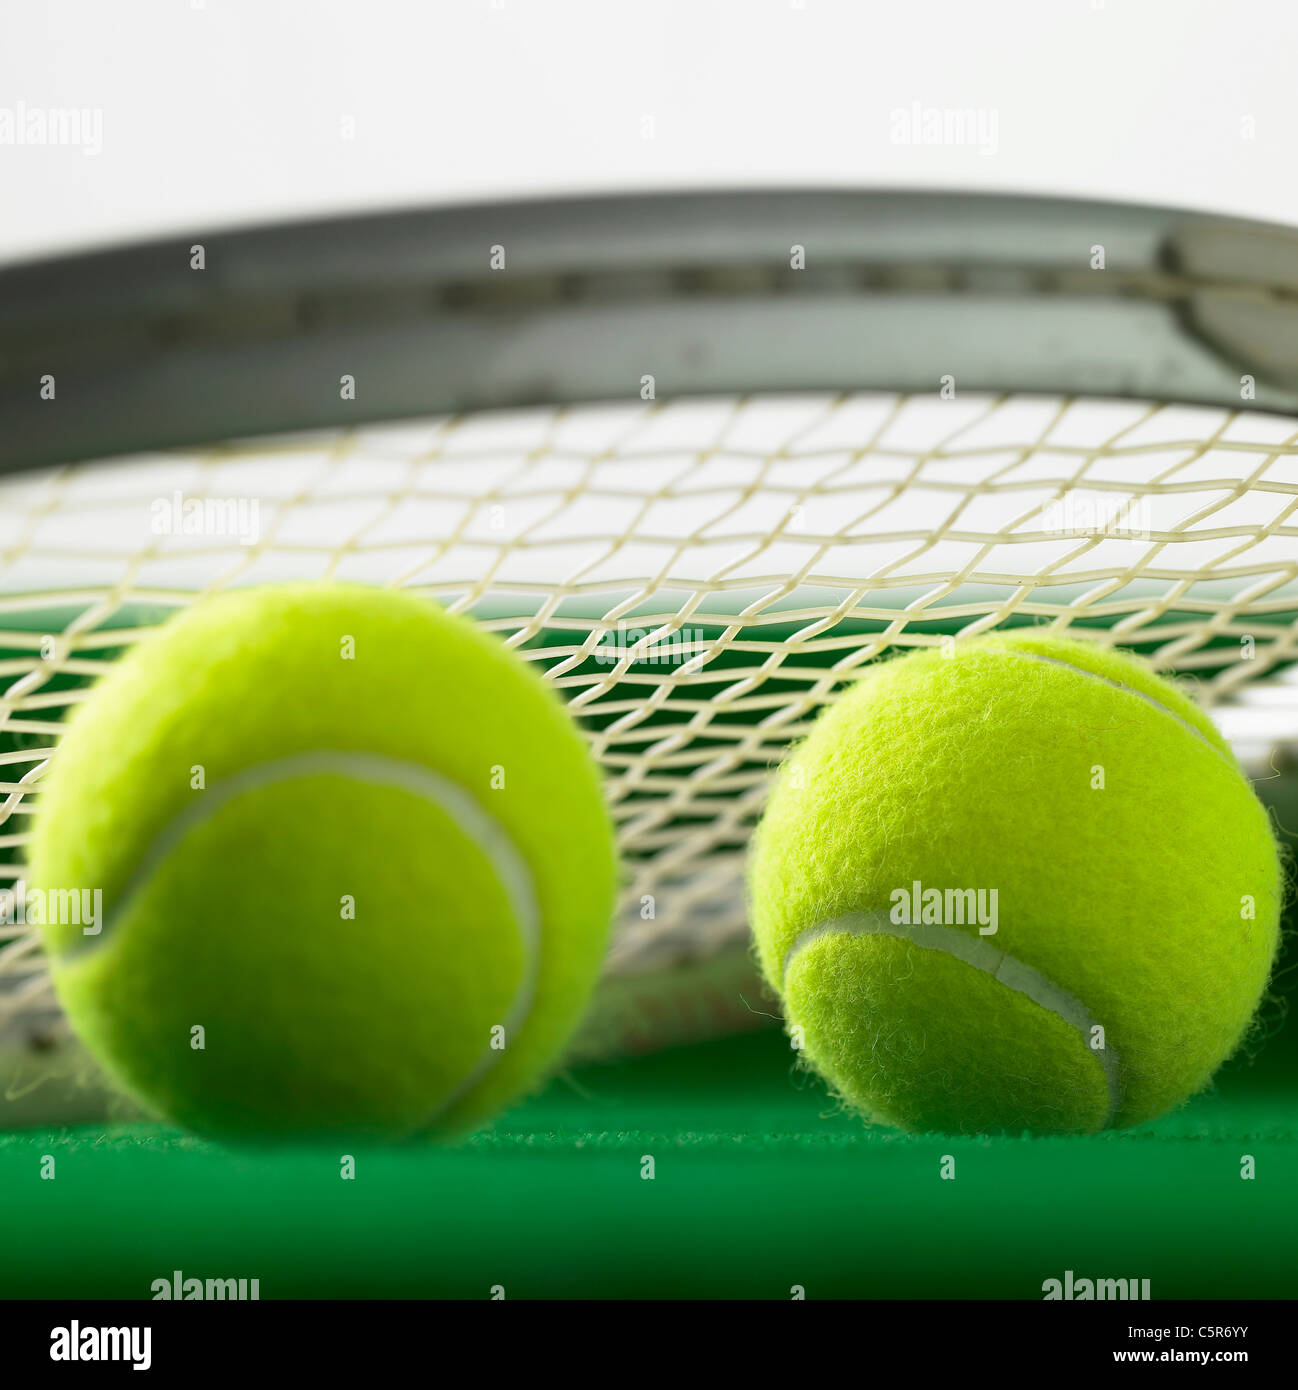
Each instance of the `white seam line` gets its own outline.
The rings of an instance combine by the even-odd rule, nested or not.
[[[891,936],[923,949],[941,952],[981,971],[1050,1012],[1078,1033],[1082,1047],[1100,1063],[1105,1077],[1109,1105],[1102,1127],[1110,1126],[1121,1100],[1120,1058],[1107,1046],[1099,1052],[1090,1048],[1085,1037],[1099,1023],[1079,1000],[1065,992],[1040,972],[993,946],[988,939],[948,926],[894,924],[886,911],[850,913],[832,921],[818,924],[799,933],[784,956],[781,969],[781,990],[794,957],[818,939],[836,934]]]
[[[82,938],[78,946],[56,957],[58,964],[71,964],[104,947],[111,941],[114,923],[127,911],[133,898],[187,835],[237,797],[281,782],[319,775],[342,776],[370,785],[385,785],[399,788],[441,807],[466,836],[477,844],[493,866],[507,896],[522,939],[524,965],[518,988],[502,1022],[510,1042],[524,1025],[534,1002],[539,961],[540,915],[531,870],[505,831],[467,790],[430,768],[382,755],[353,751],[313,750],[249,766],[218,782],[171,820],[139,862],[127,883],[118,907],[106,921],[97,939]],[[428,1127],[465,1095],[503,1054],[487,1045],[484,1053],[464,1077],[415,1128],[415,1132]]]
[[[1083,677],[1099,681],[1113,689],[1139,698],[1156,710],[1175,721],[1182,729],[1197,738],[1224,761],[1234,767],[1232,760],[1198,728],[1154,696],[1122,682],[1059,658],[1028,651],[993,646],[986,649],[1003,656],[1032,660],[1060,667]]]
[[[1110,1124],[1121,1100],[1120,1059],[1111,1048],[1095,1051],[1086,1044],[1085,1037],[1098,1023],[1080,1001],[1059,988],[1044,975],[990,944],[989,940],[950,927],[931,925],[897,926],[887,912],[855,912],[831,922],[818,924],[799,933],[785,954],[781,969],[781,986],[796,955],[822,936],[840,933],[890,935],[924,949],[945,953],[987,974],[1006,987],[1021,994],[1060,1019],[1077,1032],[1084,1048],[1098,1060],[1104,1073],[1109,1104],[1104,1125]],[[1027,650],[990,645],[983,649],[1001,656],[1041,662],[1102,683],[1120,692],[1135,696],[1176,723],[1232,767],[1234,762],[1198,728],[1151,694],[1067,660]]]

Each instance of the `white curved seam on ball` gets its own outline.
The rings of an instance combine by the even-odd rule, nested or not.
[[[382,755],[348,751],[316,750],[255,764],[221,780],[170,822],[138,863],[121,896],[122,905],[110,916],[98,938],[81,938],[78,947],[61,955],[61,963],[81,959],[109,943],[114,922],[127,910],[133,897],[191,832],[237,797],[282,782],[313,776],[342,776],[370,785],[388,785],[408,792],[441,807],[466,836],[477,844],[494,867],[511,906],[522,939],[524,962],[520,984],[502,1022],[508,1041],[523,1027],[534,1002],[539,964],[540,912],[531,871],[504,829],[465,788],[430,768]],[[426,1129],[476,1085],[502,1054],[488,1044],[482,1056],[454,1088],[415,1127]]]
[[[1048,977],[991,944],[988,940],[948,926],[895,924],[887,911],[853,913],[800,931],[783,958],[780,983],[783,990],[790,964],[806,947],[825,936],[840,934],[892,936],[921,948],[946,954],[986,973],[1001,984],[1047,1010],[1077,1032],[1083,1048],[1098,1060],[1105,1078],[1108,1106],[1102,1128],[1111,1124],[1121,1101],[1120,1058],[1107,1046],[1097,1052],[1084,1041],[1089,1031],[1100,1024],[1080,1001],[1055,985]]]
[[[1038,653],[1010,648],[991,647],[1000,655],[1035,661],[1060,667],[1083,677],[1099,681],[1117,691],[1135,696],[1170,718],[1184,730],[1197,738],[1223,761],[1233,766],[1232,760],[1207,737],[1205,733],[1155,697],[1132,686],[1064,660]]]

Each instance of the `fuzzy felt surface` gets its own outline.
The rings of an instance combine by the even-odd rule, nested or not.
[[[72,720],[40,798],[31,865],[32,886],[102,888],[106,922],[100,939],[88,943],[74,926],[47,929],[57,986],[70,1018],[121,1086],[160,1112],[199,1129],[226,1133],[355,1128],[388,1135],[426,1126],[462,1130],[536,1084],[553,1064],[581,1013],[602,961],[615,888],[615,850],[594,764],[561,702],[528,667],[475,625],[411,596],[350,585],[293,585],[235,592],[189,609],[113,666]],[[531,943],[520,929],[518,906],[501,889],[498,860],[438,798],[329,764],[332,754],[367,754],[459,788],[523,867],[538,929]],[[464,1095],[455,1087],[483,1057],[523,991],[526,1010]],[[302,768],[231,796],[223,793],[256,768],[293,765],[303,755]]]
[[[839,1094],[869,1115],[906,1128],[966,1132],[1004,1128],[1067,1132],[1134,1124],[1160,1114],[1203,1086],[1243,1038],[1264,991],[1277,945],[1283,878],[1269,821],[1224,741],[1184,692],[1135,659],[1082,643],[1027,633],[962,642],[951,657],[927,650],[873,667],[819,722],[783,768],[756,839],[749,878],[754,931],[764,975],[784,996],[788,1020],[805,1033],[805,1055]],[[999,930],[984,941],[1056,989],[1061,1007],[1043,1006],[948,954],[915,943],[906,924],[865,932],[834,928],[855,914],[889,922],[898,889],[996,889]]]

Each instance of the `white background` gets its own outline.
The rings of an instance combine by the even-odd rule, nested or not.
[[[0,260],[110,241],[304,214],[562,191],[734,186],[929,186],[1060,193],[1173,204],[1298,223],[1298,7],[1293,0],[708,0],[224,0],[9,0],[0,20],[0,112],[73,107],[101,113],[102,149],[0,142]],[[994,142],[898,143],[895,112],[975,112],[995,126]]]

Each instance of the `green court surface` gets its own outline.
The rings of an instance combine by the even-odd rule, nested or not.
[[[224,1149],[160,1126],[78,1127],[0,1135],[0,1295],[147,1298],[155,1278],[258,1279],[260,1297],[536,1298],[541,1297],[858,1297],[1037,1298],[1051,1277],[1146,1279],[1157,1298],[1277,1298],[1298,1296],[1298,1051],[1291,1026],[1272,1039],[1255,1062],[1230,1064],[1214,1090],[1152,1126],[1086,1139],[905,1136],[840,1113],[819,1085],[794,1069],[782,1034],[764,1033],[573,1072],[458,1147],[247,1151]],[[354,1155],[354,1178],[343,1177],[344,1152]]]

